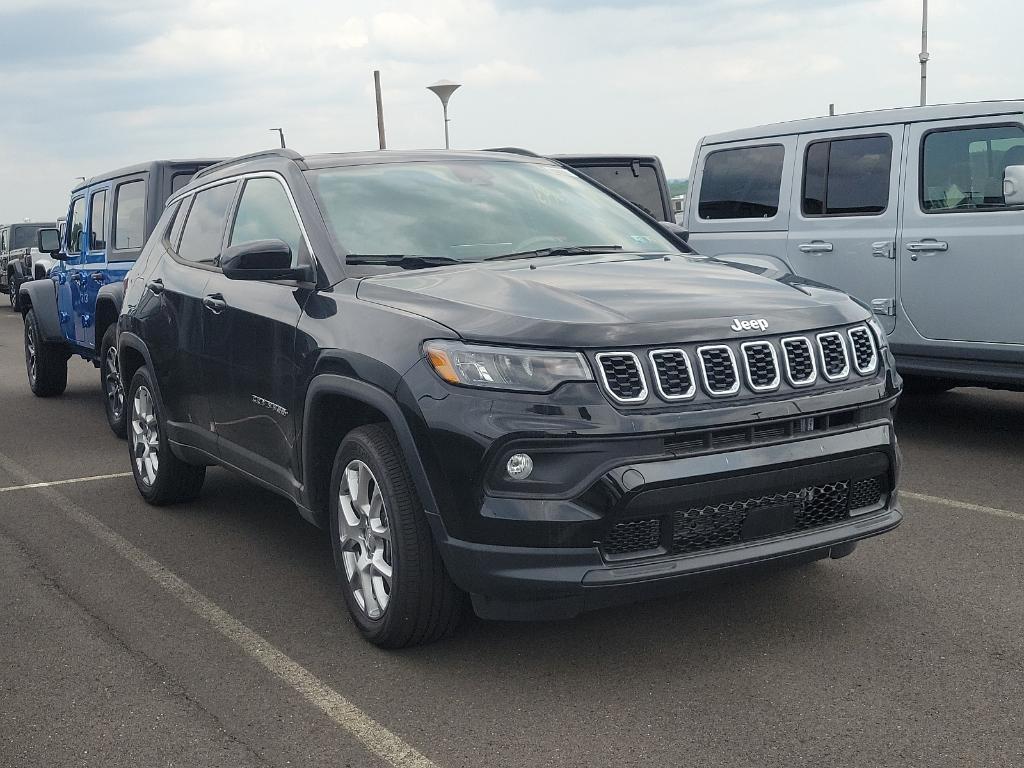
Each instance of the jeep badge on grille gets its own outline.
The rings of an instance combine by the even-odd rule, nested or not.
[[[759,330],[763,332],[768,330],[768,323],[765,319],[745,320],[734,318],[730,328],[735,332],[744,331]]]

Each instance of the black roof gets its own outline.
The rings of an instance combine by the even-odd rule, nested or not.
[[[206,165],[219,162],[221,158],[195,158],[189,159],[156,160],[134,164],[96,175],[77,185],[71,191],[76,192],[98,183],[146,171],[152,172],[155,168],[178,166],[194,166],[198,164]]]

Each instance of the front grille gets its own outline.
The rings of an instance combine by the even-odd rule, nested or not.
[[[849,330],[848,334],[851,342],[854,366],[860,375],[869,375],[877,369],[878,358],[871,332],[864,325]]]
[[[780,378],[778,364],[774,347],[766,341],[748,342],[741,345],[747,377],[747,383],[754,392],[764,392],[776,389],[780,384]]]
[[[851,512],[875,506],[884,501],[887,486],[886,477],[882,476],[854,481],[840,480],[742,499],[678,510],[665,520],[671,531],[671,554],[691,554],[818,528],[849,519]],[[650,518],[619,523],[614,526],[601,544],[604,554],[620,557],[652,552],[660,547],[662,525],[661,518]]]
[[[604,541],[603,548],[606,555],[613,555],[652,550],[659,546],[661,533],[660,522],[657,518],[619,523],[614,526]]]
[[[855,481],[852,485],[850,495],[849,506],[852,511],[875,506],[881,503],[885,488],[884,477],[876,477]]]
[[[787,379],[792,386],[799,387],[812,385],[817,378],[817,368],[813,351],[809,340],[803,336],[783,339],[781,343],[783,348]]]
[[[721,396],[734,394],[739,390],[739,383],[734,356],[731,349],[724,345],[699,347],[698,352],[704,383],[708,393],[713,396]]]
[[[850,369],[845,342],[842,335],[837,332],[827,332],[818,334],[817,338],[821,359],[823,374],[830,381],[836,381],[846,378]]]
[[[689,358],[683,349],[665,349],[650,351],[650,359],[655,372],[655,379],[659,394],[667,400],[681,400],[693,397],[696,389]]]
[[[624,403],[641,402],[647,398],[647,387],[643,372],[638,359],[633,353],[625,352],[603,353],[597,356],[603,381],[608,392],[618,401]]]

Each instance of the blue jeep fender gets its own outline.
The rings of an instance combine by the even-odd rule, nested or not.
[[[31,280],[22,284],[19,290],[22,312],[24,316],[30,308],[34,310],[38,327],[44,341],[48,343],[67,344],[67,340],[63,334],[60,325],[56,288],[53,280]]]

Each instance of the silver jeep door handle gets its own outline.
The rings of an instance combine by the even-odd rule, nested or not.
[[[916,242],[911,242],[906,244],[906,250],[913,252],[935,252],[948,250],[948,243],[944,241],[930,240],[924,240]]]
[[[807,243],[801,243],[798,247],[801,252],[808,253],[818,253],[833,252],[833,243],[817,240]]]

